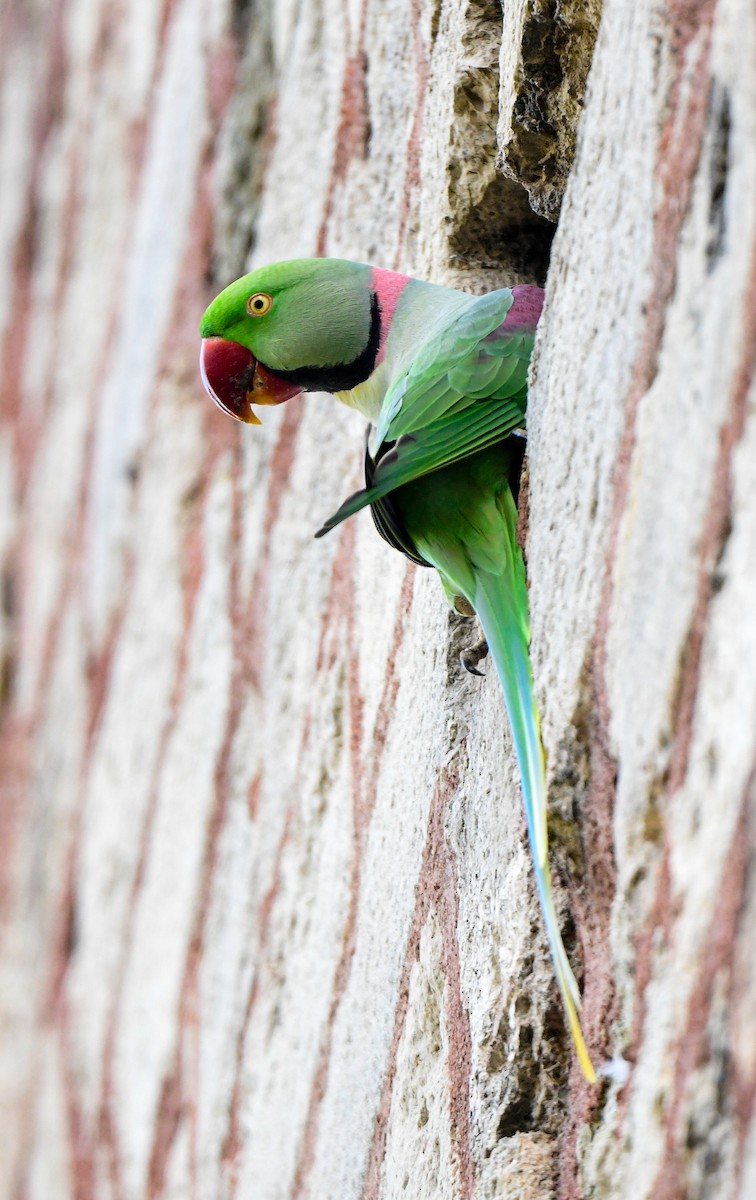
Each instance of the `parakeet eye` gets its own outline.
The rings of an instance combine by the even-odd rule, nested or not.
[[[264,315],[270,310],[272,303],[272,297],[266,293],[257,293],[250,296],[246,303],[247,312],[251,316],[260,316]]]

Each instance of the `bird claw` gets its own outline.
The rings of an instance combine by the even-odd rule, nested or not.
[[[489,652],[488,643],[483,635],[477,643],[460,654],[460,660],[462,665],[467,672],[480,677],[484,677],[485,673],[477,670],[477,664],[485,658]]]

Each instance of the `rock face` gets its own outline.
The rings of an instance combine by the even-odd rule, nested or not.
[[[737,0],[605,0],[604,6],[480,0],[262,2],[42,0],[0,8],[0,246],[7,269],[0,284],[0,561],[2,565],[0,777],[0,996],[1,1200],[486,1198],[748,1198],[756,1194],[756,870],[756,401],[756,16]],[[364,514],[319,543],[311,534],[359,479],[362,425],[326,397],[292,401],[253,429],[235,427],[208,404],[197,380],[197,319],[214,292],[251,263],[322,253],[376,262],[474,291],[546,276],[547,300],[532,373],[526,525],[535,675],[549,770],[553,872],[567,940],[583,984],[585,1029],[595,1061],[625,1060],[595,1089],[582,1083],[567,1043],[533,887],[517,780],[496,680],[465,677],[457,655],[475,631],[445,608],[436,579],[388,550]]]

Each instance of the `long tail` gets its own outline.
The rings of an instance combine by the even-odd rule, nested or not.
[[[590,1082],[596,1082],[596,1075],[586,1048],[579,1020],[580,995],[563,943],[555,910],[548,861],[548,843],[544,762],[528,650],[527,608],[517,601],[525,594],[517,575],[524,572],[519,548],[516,543],[512,545],[512,558],[503,573],[476,572],[476,592],[474,604],[492,655],[503,692],[521,777],[525,811],[537,885],[552,957],[570,1032],[584,1077]]]

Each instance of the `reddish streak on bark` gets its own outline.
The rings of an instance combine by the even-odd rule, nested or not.
[[[295,451],[296,441],[304,414],[302,400],[296,399],[284,404],[276,441],[269,459],[267,490],[261,519],[254,513],[249,519],[262,521],[263,541],[257,564],[247,595],[239,595],[233,615],[234,633],[234,651],[241,670],[249,686],[259,689],[267,606],[267,576],[272,542]],[[208,420],[217,425],[218,415],[216,410],[208,406]],[[231,428],[230,423],[223,420],[224,428]],[[238,426],[233,426],[233,433],[239,435]],[[241,591],[241,580],[238,585]]]
[[[41,672],[42,690],[53,661],[63,615],[73,594],[77,581],[85,576],[84,549],[98,406],[101,393],[107,379],[120,313],[117,300],[111,310],[98,362],[93,373],[87,401],[87,421],[79,489],[71,538],[72,548],[46,636],[46,646],[43,660],[49,667]],[[129,551],[126,556],[120,602],[111,616],[110,624],[102,646],[95,646],[93,636],[87,663],[88,714],[86,723],[82,767],[82,780],[87,775],[94,738],[106,697],[112,662],[126,610],[133,574],[133,554]],[[113,21],[118,14],[113,3],[105,5],[100,15],[100,28],[88,70],[94,86],[97,82],[98,73],[106,68],[105,54]],[[148,125],[145,119],[132,127],[133,148],[130,158],[129,202],[135,208],[138,198],[138,185],[144,158]],[[72,257],[75,228],[73,221],[66,227],[67,235],[57,288],[59,295],[56,311],[63,311],[69,261]],[[166,32],[168,16],[175,0],[164,0],[156,59],[149,91],[154,92],[163,64],[165,49],[163,36]],[[128,228],[123,238],[119,266],[112,282],[111,294],[117,299],[122,293],[122,283],[127,270],[132,230]],[[74,153],[74,169],[70,174],[75,202],[79,154]],[[89,133],[88,127],[81,127],[80,140],[85,143]],[[136,490],[131,496],[132,512],[136,501]]]
[[[234,1063],[234,1076],[228,1108],[227,1129],[221,1152],[221,1163],[226,1173],[226,1189],[229,1200],[236,1196],[238,1183],[238,1158],[241,1147],[239,1124],[239,1111],[241,1103],[241,1083],[248,1032],[259,993],[259,969],[255,966],[247,996],[244,1012],[236,1040]],[[292,806],[288,807],[284,817],[281,834],[274,858],[270,884],[260,903],[258,918],[258,932],[255,959],[258,964],[267,944],[271,913],[280,890],[282,859],[289,837],[293,812]]]
[[[208,107],[210,119],[215,129],[219,127],[232,96],[236,82],[239,59],[239,48],[235,40],[229,33],[221,34],[218,45],[214,48],[209,57],[207,75],[208,84],[207,93]]]
[[[67,996],[62,995],[57,1012],[60,1049],[60,1071],[66,1115],[72,1193],[74,1200],[96,1200],[93,1145],[84,1124],[84,1119],[78,1099],[77,1086],[73,1065],[74,1057],[71,1046],[70,1027]]]
[[[350,164],[353,160],[366,158],[369,132],[369,111],[367,91],[367,58],[365,50],[365,38],[367,7],[367,0],[362,0],[359,29],[356,48],[346,59],[342,83],[338,124],[335,136],[334,147],[323,212],[317,236],[315,253],[318,257],[325,255],[328,227],[334,206],[336,186],[343,182]],[[342,3],[345,26],[345,36],[347,45],[350,39],[348,7]]]
[[[434,892],[434,902],[442,935],[442,965],[448,990],[446,1006],[446,1028],[448,1040],[447,1071],[449,1091],[450,1136],[453,1161],[457,1170],[460,1200],[471,1200],[475,1185],[474,1168],[471,1150],[470,1087],[472,1068],[472,1054],[470,1026],[461,991],[461,971],[458,932],[459,901],[457,887],[456,859],[443,835],[443,807],[439,805],[440,828],[433,830],[437,843],[437,848],[431,859],[431,878],[427,879]]]
[[[694,175],[698,164],[705,120],[706,87],[710,28],[694,70],[684,111],[680,114],[679,109],[682,75],[685,69],[685,46],[680,46],[678,52],[679,72],[672,85],[668,116],[661,134],[657,159],[657,171],[663,187],[663,197],[655,216],[652,258],[653,279],[646,305],[646,322],[625,408],[626,417],[614,472],[615,481],[605,575],[593,645],[594,659],[592,683],[607,756],[610,709],[606,681],[606,638],[614,585],[614,564],[630,483],[630,470],[635,446],[638,405],[654,379],[663,335],[666,310],[673,291],[676,277],[676,250],[679,233],[686,214]],[[708,0],[707,7],[713,11],[713,0]]]
[[[6,917],[13,891],[12,882],[16,840],[23,813],[26,785],[29,775],[29,752],[31,733],[28,723],[11,713],[0,717],[0,757],[3,765],[0,774],[0,926]]]
[[[15,368],[18,373],[18,386],[17,407],[13,427],[16,438],[17,486],[20,497],[25,497],[35,456],[54,401],[52,372],[39,381],[32,402],[28,398],[28,388],[23,389],[21,371],[23,361],[34,361],[34,348],[29,346],[29,339],[32,295],[30,287],[26,298],[29,305],[28,318],[21,323],[22,336],[16,341],[16,322],[12,322],[8,337],[13,340],[11,352],[19,356]],[[59,358],[61,316],[65,311],[65,297],[70,278],[75,240],[75,230],[79,212],[77,205],[79,182],[81,173],[80,150],[78,141],[70,155],[67,184],[64,198],[59,210],[60,232],[57,239],[62,251],[49,310],[54,314],[48,351],[52,362]],[[38,216],[36,203],[27,220],[34,222]],[[33,239],[38,235],[38,230],[31,230],[28,236]],[[28,281],[30,286],[32,273],[30,260]],[[82,130],[81,141],[86,137],[86,125]],[[36,188],[39,182],[36,178],[31,185]],[[24,407],[24,391],[27,395],[27,401]],[[37,161],[42,164],[42,153]]]
[[[657,876],[653,902],[646,917],[642,931],[635,941],[635,994],[638,999],[633,1008],[633,1021],[630,1033],[630,1045],[625,1057],[631,1062],[635,1062],[642,1038],[642,1031],[645,1018],[645,1004],[642,999],[652,976],[654,951],[658,931],[662,931],[666,942],[670,938],[672,922],[672,888],[669,847],[665,839]],[[625,1088],[623,1098],[627,1101],[629,1089]]]
[[[171,1149],[183,1115],[182,1084],[182,1058],[180,1044],[176,1051],[171,1067],[162,1084],[157,1110],[158,1116],[148,1168],[145,1195],[145,1200],[155,1200],[164,1193],[165,1172]]]
[[[270,459],[268,492],[266,502],[263,528],[266,540],[266,559],[269,552],[269,544],[273,528],[279,517],[281,501],[286,490],[297,437],[304,414],[303,401],[298,399],[286,403],[277,439]]]
[[[581,1011],[581,1021],[594,1064],[606,1057],[606,1035],[616,1014],[616,1000],[614,986],[614,966],[610,952],[610,912],[615,890],[612,808],[616,783],[616,766],[609,750],[607,731],[593,712],[588,718],[590,789],[588,800],[580,809],[581,843],[585,848],[582,875],[578,886],[567,883],[571,907],[575,920],[576,936],[584,966],[585,989]],[[571,1101],[564,1163],[573,1164],[574,1146],[569,1141],[582,1124],[589,1121],[598,1101],[597,1089],[585,1083],[577,1059],[573,1055],[570,1078]]]
[[[416,574],[415,569],[412,565],[406,565],[387,663],[387,670],[371,736],[371,761],[364,794],[365,808],[365,819],[369,820],[374,806],[386,737],[394,709],[395,702],[400,683],[396,660],[404,638],[406,622],[410,611]]]
[[[699,955],[699,970],[694,984],[689,993],[685,1023],[678,1042],[673,1085],[665,1116],[665,1144],[661,1167],[650,1193],[657,1200],[683,1200],[689,1193],[683,1159],[685,1130],[679,1128],[682,1108],[687,1086],[692,1077],[710,1058],[711,1049],[707,1028],[716,987],[726,976],[728,1012],[732,1007],[732,949],[735,944],[747,880],[747,868],[752,848],[750,842],[751,823],[750,818],[754,777],[752,775],[745,790],[729,849],[724,861],[714,912]],[[747,1129],[742,1131],[741,1152]]]
[[[108,1147],[113,1192],[117,1197],[122,1195],[115,1121],[112,1113],[115,1046],[127,969],[132,947],[139,899],[143,887],[159,796],[159,786],[166,755],[179,715],[189,658],[189,640],[202,569],[201,518],[188,524],[180,560],[186,565],[182,577],[184,588],[184,612],[176,659],[174,678],[165,721],[159,736],[139,843],[137,862],[130,888],[126,922],[119,948],[119,956],[104,1040],[99,1117],[100,1136]],[[149,1197],[159,1194],[159,1190],[152,1190],[165,1165],[163,1151],[167,1154],[177,1127],[178,1100],[174,1101],[180,1075],[180,1062],[176,1056],[162,1087],[149,1170]],[[208,486],[211,464],[207,463],[202,484],[203,500]]]
[[[327,613],[328,621],[334,629],[341,625],[343,641],[347,648],[347,685],[348,689],[353,816],[353,835],[348,909],[342,932],[340,952],[335,971],[328,1014],[312,1082],[307,1114],[290,1195],[291,1200],[298,1200],[307,1194],[308,1179],[314,1160],[318,1115],[327,1086],[335,1021],[348,984],[356,943],[356,930],[362,878],[362,866],[365,838],[374,807],[386,732],[392,713],[399,682],[396,672],[396,661],[403,638],[412,595],[414,573],[410,567],[406,569],[387,665],[382,694],[379,701],[372,741],[372,758],[369,772],[363,770],[363,699],[359,690],[359,664],[354,629],[354,595],[347,569],[353,561],[354,541],[354,525],[349,521],[344,528],[332,575],[334,585]],[[318,662],[322,665],[328,628],[324,625]]]
[[[676,251],[679,233],[686,215],[694,175],[699,161],[706,111],[706,80],[714,0],[706,0],[707,34],[694,69],[683,112],[679,111],[681,86],[685,67],[685,44],[677,47],[678,73],[671,86],[667,120],[661,133],[657,157],[657,172],[663,188],[662,200],[655,215],[651,263],[653,275],[646,306],[646,321],[625,407],[626,417],[614,471],[615,480],[605,574],[593,646],[593,689],[607,755],[610,708],[606,683],[606,638],[614,585],[614,565],[630,482],[630,470],[635,447],[637,414],[640,401],[647,391],[656,373],[667,307],[673,292],[676,276]]]
[[[366,158],[369,124],[366,82],[367,59],[364,48],[360,48],[347,59],[343,78],[339,122],[335,137],[335,143],[323,214],[317,236],[315,254],[322,257],[326,252],[328,226],[332,215],[337,185],[344,181],[351,160]]]
[[[328,1014],[312,1081],[304,1130],[298,1154],[290,1196],[291,1200],[300,1200],[306,1193],[307,1181],[314,1159],[318,1115],[327,1085],[334,1023],[348,980],[354,950],[363,843],[365,830],[360,814],[359,782],[363,703],[358,686],[358,662],[354,634],[353,593],[346,571],[353,560],[355,527],[353,522],[347,522],[341,535],[332,575],[335,586],[331,594],[328,617],[342,625],[342,634],[347,650],[347,686],[349,703],[350,755],[352,762],[353,825],[350,873],[349,901],[332,988]]]
[[[64,0],[58,0],[51,11],[46,38],[47,53],[32,132],[33,145],[23,210],[25,215],[16,240],[11,265],[11,295],[9,323],[0,343],[0,417],[12,432],[15,487],[19,516],[19,531],[2,567],[10,589],[16,582],[24,541],[21,530],[24,490],[29,477],[35,446],[28,423],[21,420],[23,389],[22,384],[31,317],[32,278],[38,232],[40,182],[48,140],[61,113],[67,70],[63,29]],[[0,916],[9,897],[9,866],[24,805],[24,778],[28,778],[27,754],[34,720],[21,721],[9,711],[0,719],[0,761],[3,765],[2,847],[0,851]],[[24,38],[25,13],[22,7],[11,8],[3,14],[3,26],[0,44],[3,62]],[[16,626],[23,606],[19,595],[14,595],[12,656],[18,652]],[[12,658],[0,665],[3,675],[14,668]],[[12,704],[12,690],[8,697],[0,696],[0,705]],[[11,674],[2,680],[2,686],[13,687]]]
[[[54,938],[50,978],[44,1007],[47,1018],[52,1020],[61,997],[70,959],[72,934],[75,923],[76,886],[80,837],[87,782],[96,732],[104,704],[107,682],[125,613],[126,599],[131,592],[134,570],[133,554],[128,553],[124,565],[121,602],[113,614],[103,647],[97,656],[92,655],[87,665],[87,710],[79,770],[78,793],[70,824],[69,843],[62,893],[58,906],[59,920],[56,934]],[[51,621],[46,633],[38,693],[34,706],[36,727],[44,706],[47,680],[51,677],[64,612],[72,600],[77,576],[77,566],[83,558],[85,508],[83,500],[86,485],[82,482],[75,540],[75,553],[69,557],[69,567],[65,572]]]
[[[255,689],[261,688],[261,671],[264,658],[263,649],[267,631],[268,606],[267,602],[268,570],[272,541],[296,448],[296,441],[304,414],[303,402],[299,398],[285,402],[276,440],[269,459],[267,491],[262,519],[263,543],[248,592],[240,601],[237,611],[236,625],[239,636],[235,639],[235,647],[248,684]],[[258,520],[257,514],[253,514],[249,519]],[[217,419],[217,413],[213,410],[212,417]]]
[[[394,1023],[386,1060],[387,1064],[374,1121],[372,1140],[368,1156],[362,1200],[377,1200],[381,1192],[381,1170],[385,1156],[398,1053],[407,1018],[412,970],[418,959],[421,935],[432,907],[436,912],[442,936],[441,960],[447,985],[446,1026],[449,1046],[447,1064],[451,1142],[460,1200],[471,1200],[475,1183],[471,1148],[470,1103],[469,1098],[472,1055],[469,1022],[462,999],[459,948],[457,932],[458,908],[456,862],[444,835],[444,819],[448,803],[457,785],[457,776],[445,768],[439,775],[429,809],[427,833],[416,889],[415,905],[394,1010]]]
[[[415,106],[405,156],[406,166],[398,221],[397,248],[393,265],[396,270],[401,263],[410,211],[411,195],[420,182],[420,141],[429,73],[429,65],[427,52],[421,36],[421,12],[419,0],[411,0],[411,14],[417,75]]]
[[[238,554],[231,557],[229,585],[229,622],[232,633],[233,665],[226,725],[216,761],[214,775],[214,800],[205,837],[205,846],[199,876],[199,887],[194,909],[194,919],[184,969],[179,1002],[179,1043],[176,1051],[181,1065],[181,1032],[185,1030],[191,1042],[191,1073],[185,1106],[190,1124],[189,1148],[191,1196],[197,1197],[197,1164],[196,1153],[199,1140],[197,1124],[196,1101],[200,1086],[198,1067],[199,1004],[198,989],[206,923],[211,908],[213,883],[216,875],[219,838],[226,820],[231,783],[229,776],[230,760],[243,708],[245,687],[243,646],[244,628]],[[236,448],[230,543],[236,547],[241,541],[242,509],[239,483],[240,471],[240,444],[237,439]],[[169,1150],[178,1127],[172,1125],[166,1147],[155,1145],[152,1151],[160,1153],[160,1164],[166,1163],[165,1150]],[[162,1122],[163,1113],[161,1105],[159,1118]],[[180,1073],[180,1083],[186,1085]],[[170,1120],[170,1109],[165,1119]]]
[[[19,419],[21,410],[23,367],[26,356],[31,310],[31,282],[37,246],[40,186],[48,140],[61,115],[68,67],[63,30],[65,0],[57,0],[52,9],[45,35],[47,53],[35,116],[30,167],[23,210],[25,217],[15,245],[11,270],[13,299],[10,305],[11,319],[0,348],[0,414],[14,430],[16,440],[14,457],[18,472],[24,476],[28,475],[28,461],[32,450]],[[9,30],[5,29],[0,43],[12,53],[12,39]]]
[[[327,601],[322,615],[316,662],[316,672],[320,672],[331,668],[337,660],[345,637],[344,628],[348,623],[347,614],[351,600],[352,584],[352,563],[346,551],[345,537],[352,546],[354,539],[354,528],[351,522],[347,522],[335,536],[339,539],[338,548],[332,564]]]
[[[625,421],[614,469],[614,487],[602,592],[593,636],[590,681],[593,717],[590,726],[591,782],[589,798],[581,816],[584,823],[609,833],[616,790],[616,764],[611,751],[609,731],[610,709],[607,681],[607,639],[620,530],[629,494],[639,404],[656,375],[667,309],[676,283],[677,246],[701,152],[706,116],[708,69],[712,26],[716,0],[699,0],[694,4],[669,0],[667,14],[677,66],[665,107],[666,117],[657,146],[656,171],[662,194],[654,219],[651,261],[652,280],[646,303],[646,319],[625,407]],[[592,906],[593,927],[583,931],[587,948],[585,1016],[590,1020],[589,1035],[595,1019],[611,1007],[611,964],[606,965],[610,897],[601,896],[604,903]],[[590,1090],[574,1071],[571,1082],[570,1118],[561,1137],[559,1194],[562,1200],[579,1200],[579,1185],[576,1170],[576,1143],[579,1126],[590,1119],[599,1098],[597,1089]],[[614,865],[611,837],[602,836],[603,847],[588,844],[587,857],[592,869],[614,885]],[[688,70],[687,52],[694,38],[702,39],[685,91],[682,86]],[[610,988],[605,997],[593,997],[593,979]]]
[[[259,806],[259,796],[262,780],[261,772],[258,770],[253,777],[249,785],[247,793],[247,808],[249,820],[254,822],[257,818]]]
[[[718,452],[714,467],[706,517],[701,535],[698,574],[693,612],[686,642],[681,657],[674,740],[670,757],[668,791],[673,794],[684,782],[691,743],[701,655],[707,618],[714,587],[714,568],[727,540],[732,503],[732,472],[734,451],[743,434],[746,419],[748,396],[756,371],[756,243],[752,251],[749,283],[742,304],[744,322],[742,355],[734,377],[728,417],[720,431]]]

